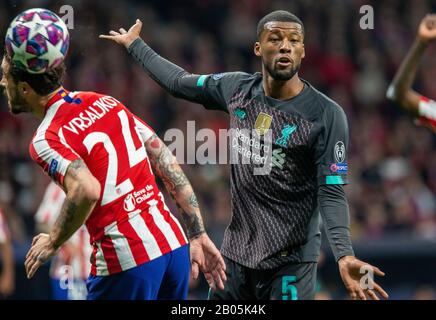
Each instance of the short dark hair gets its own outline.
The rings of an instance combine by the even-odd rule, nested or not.
[[[9,73],[15,83],[22,82],[27,82],[30,86],[38,95],[43,96],[47,95],[55,90],[61,86],[63,82],[66,71],[66,67],[63,61],[59,66],[48,70],[47,72],[39,74],[33,74],[26,71],[20,68],[14,63],[9,55],[5,52],[4,56],[10,65]]]
[[[274,11],[270,13],[265,16],[258,22],[257,29],[257,37],[260,38],[260,36],[263,30],[266,23],[274,21],[285,22],[293,22],[298,24],[301,25],[303,36],[305,35],[305,31],[303,23],[297,16],[287,11],[281,10],[277,10],[279,11]]]

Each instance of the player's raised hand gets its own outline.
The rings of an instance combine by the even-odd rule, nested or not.
[[[33,238],[32,245],[29,251],[26,256],[25,265],[26,274],[28,279],[32,278],[40,266],[47,262],[48,260],[56,254],[56,250],[53,247],[50,238],[48,234],[42,233]]]
[[[108,35],[99,35],[99,38],[104,39],[112,40],[113,41],[128,48],[136,39],[140,37],[140,33],[142,28],[142,22],[138,19],[137,19],[135,24],[127,31],[123,28],[119,28],[119,32],[111,30]]]
[[[360,260],[352,256],[345,256],[338,261],[341,278],[352,300],[367,300],[368,298],[374,300],[380,300],[379,295],[386,299],[389,297],[382,287],[376,283],[373,278],[373,275],[384,276],[385,274],[378,268]],[[368,277],[361,281],[364,276]],[[367,274],[369,270],[370,274]]]
[[[205,232],[198,237],[190,241],[191,270],[191,274],[194,279],[198,279],[199,271],[203,272],[206,279],[211,289],[214,291],[218,288],[222,290],[224,289],[224,284],[227,280],[225,272],[226,268],[224,260],[219,251],[207,235]]]
[[[419,37],[422,41],[427,42],[434,40],[436,40],[436,14],[427,14],[423,19],[420,24],[418,34]]]

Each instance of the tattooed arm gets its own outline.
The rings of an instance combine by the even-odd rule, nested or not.
[[[33,239],[31,248],[27,254],[25,264],[27,277],[31,278],[40,266],[51,258],[62,244],[67,241],[84,222],[92,210],[99,198],[101,189],[98,181],[91,173],[85,164],[82,160],[77,160],[70,164],[64,179],[64,187],[66,194],[66,198],[59,215],[49,234],[40,234]]]
[[[197,279],[199,271],[203,272],[208,283],[212,290],[216,290],[216,288],[224,289],[224,282],[227,280],[225,272],[226,267],[223,258],[218,250],[206,234],[198,203],[193,190],[187,178],[173,155],[162,141],[155,134],[145,142],[145,146],[152,166],[157,176],[161,178],[170,194],[176,202],[181,213],[186,227],[190,244],[191,273],[193,278]]]
[[[156,174],[161,178],[167,189],[178,206],[186,227],[189,239],[195,238],[204,233],[205,231],[197,199],[191,185],[180,166],[177,162],[176,159],[170,151],[157,135],[154,134],[151,138],[146,141],[145,145],[152,167]]]

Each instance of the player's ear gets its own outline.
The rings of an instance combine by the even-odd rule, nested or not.
[[[261,55],[261,49],[260,42],[255,42],[254,47],[254,52],[256,56],[260,57]]]
[[[31,87],[27,82],[20,81],[18,84],[18,91],[23,95],[28,95],[34,91]]]
[[[302,47],[302,53],[301,57],[302,59],[305,58],[305,47],[303,42]]]

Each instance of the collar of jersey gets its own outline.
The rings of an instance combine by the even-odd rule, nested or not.
[[[69,91],[68,91],[63,88],[61,89],[59,89],[56,94],[52,97],[50,99],[47,103],[46,106],[46,111],[55,103],[61,99],[63,99],[67,102],[68,102],[66,98],[64,97],[68,97]]]

